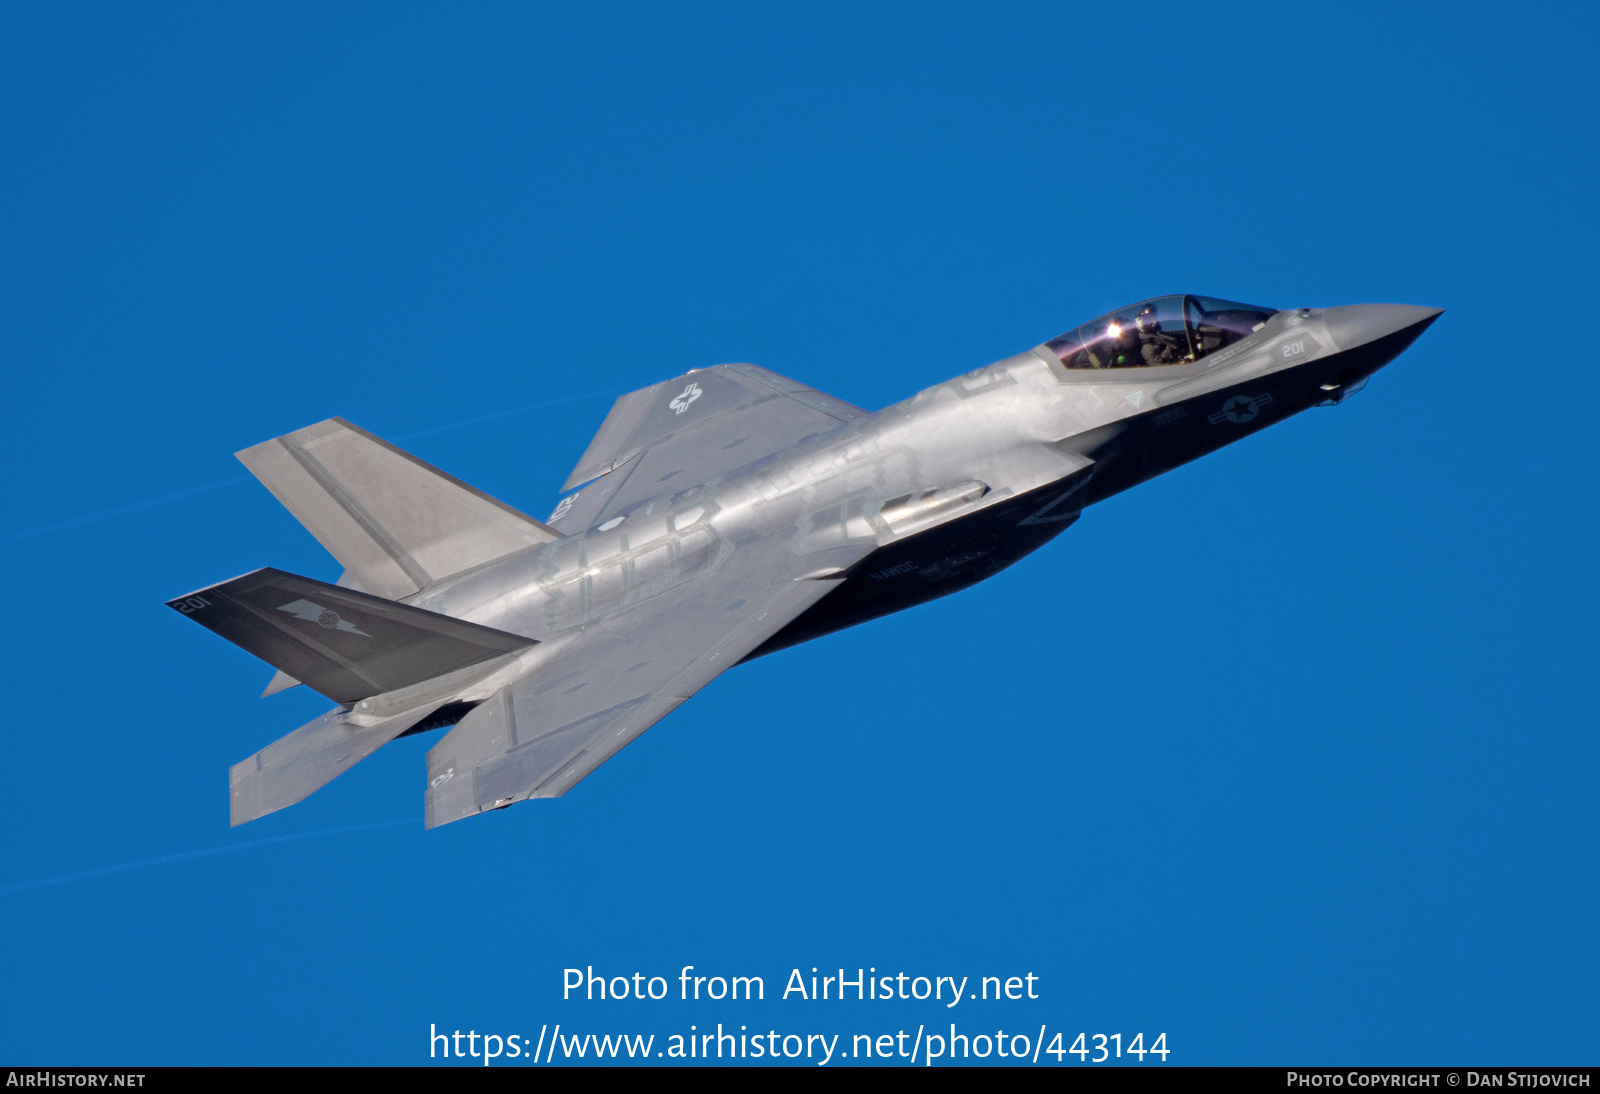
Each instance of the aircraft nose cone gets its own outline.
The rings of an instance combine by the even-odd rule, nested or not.
[[[1402,331],[1411,330],[1413,338],[1417,336],[1442,313],[1443,309],[1419,306],[1394,304],[1368,304],[1325,308],[1324,319],[1330,336],[1340,350],[1350,350]]]

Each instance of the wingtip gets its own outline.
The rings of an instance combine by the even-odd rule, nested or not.
[[[259,697],[263,698],[302,685],[301,681],[278,669]]]

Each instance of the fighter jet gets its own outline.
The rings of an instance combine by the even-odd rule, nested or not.
[[[1192,295],[1168,295],[1121,308],[1030,349],[870,412],[751,364],[702,368],[618,398],[571,474],[548,521],[535,520],[338,417],[243,450],[237,457],[346,569],[335,585],[267,567],[168,601],[169,605],[278,669],[264,695],[304,683],[338,706],[229,769],[231,821],[236,826],[298,802],[392,739],[453,726],[427,753],[426,826],[431,828],[533,798],[558,797],[735,664],[969,587],[1044,545],[1074,523],[1088,506],[1308,408],[1340,404],[1411,344],[1442,311],[1398,304],[1281,310]]]

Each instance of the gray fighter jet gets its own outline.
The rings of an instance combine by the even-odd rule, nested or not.
[[[744,363],[700,369],[619,398],[573,471],[549,520],[541,523],[337,417],[239,452],[239,459],[346,568],[336,585],[267,568],[170,600],[169,605],[279,669],[265,694],[304,683],[339,706],[230,769],[231,823],[238,825],[299,801],[393,738],[454,726],[427,754],[426,826],[433,827],[532,798],[558,797],[734,664],[968,587],[1054,539],[1094,503],[1307,408],[1342,403],[1441,315],[1438,309],[1393,304],[1281,310],[1178,294],[1121,308],[1041,345],[872,412]]]

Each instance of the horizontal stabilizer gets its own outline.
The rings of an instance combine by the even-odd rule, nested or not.
[[[431,713],[428,709],[415,710],[362,727],[349,721],[350,711],[335,709],[291,733],[229,769],[230,823],[234,827],[299,802]]]
[[[497,659],[535,645],[534,640],[271,568],[266,568],[167,602],[171,607],[338,703],[346,705]]]
[[[456,574],[561,537],[545,525],[340,418],[333,418],[241,451],[236,456],[348,571],[365,591],[397,600]]]

